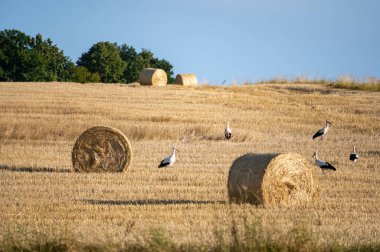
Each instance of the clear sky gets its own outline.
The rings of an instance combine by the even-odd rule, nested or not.
[[[150,49],[157,57],[167,59],[174,67],[174,73],[196,73],[200,82],[213,83],[255,81],[281,76],[292,78],[300,76],[335,79],[347,74],[359,79],[363,79],[369,76],[380,77],[380,0],[207,0],[137,0],[133,1],[121,0],[0,0],[0,29],[17,29],[29,35],[42,34],[45,39],[49,38],[75,62],[82,53],[87,51],[94,44],[101,41],[106,41],[129,44],[139,51],[143,48]]]

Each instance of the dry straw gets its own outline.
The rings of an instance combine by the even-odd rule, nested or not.
[[[87,130],[80,135],[75,144],[72,151],[72,161],[75,172],[121,172],[127,169],[131,161],[132,153],[131,144],[124,134],[118,130],[113,128],[101,126],[96,126]]]
[[[143,85],[164,86],[167,85],[167,76],[165,71],[161,69],[150,68],[146,68],[142,70],[139,75],[139,83],[141,83]]]
[[[315,172],[315,168],[304,158],[298,154],[291,153],[281,154],[262,154],[248,153],[236,159],[231,166],[228,179],[228,191],[230,202],[243,203],[263,204],[266,206],[284,206],[307,205],[319,198],[319,194],[318,183]]]
[[[198,83],[196,75],[192,74],[177,74],[175,81],[176,83],[177,84],[185,86],[197,86]]]

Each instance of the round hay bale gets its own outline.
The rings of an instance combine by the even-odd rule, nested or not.
[[[228,193],[230,202],[241,203],[264,204],[265,206],[272,205],[286,206],[307,205],[316,200],[319,196],[318,182],[316,176],[314,166],[299,154],[290,153],[282,154],[274,153],[264,154],[248,153],[236,159],[230,168],[228,180]]]
[[[198,83],[196,75],[192,74],[177,74],[176,77],[175,81],[176,83],[177,84],[185,86],[197,86]]]
[[[75,172],[121,172],[127,169],[131,161],[132,155],[132,150],[130,142],[122,132],[113,128],[101,126],[97,126],[88,129],[80,135],[75,144],[72,151],[72,161]]]
[[[140,83],[143,85],[164,86],[167,85],[167,75],[165,71],[161,69],[149,68],[144,68],[139,74],[139,83]]]

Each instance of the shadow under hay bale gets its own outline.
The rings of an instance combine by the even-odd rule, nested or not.
[[[144,68],[139,74],[139,80],[138,82],[142,85],[162,86],[166,86],[167,84],[167,75],[165,71],[161,69],[151,68]]]
[[[132,150],[130,142],[122,132],[113,128],[101,126],[96,126],[87,130],[80,135],[75,144],[72,151],[72,161],[75,172],[121,172],[127,169],[131,161],[132,155]]]
[[[197,86],[198,84],[197,77],[193,74],[177,74],[175,79],[175,83],[179,85],[188,86]]]
[[[289,153],[283,154],[274,153],[264,154],[248,153],[236,159],[230,168],[228,180],[228,193],[230,202],[237,203],[242,203],[263,204],[266,206],[274,205],[281,206],[286,206],[307,205],[319,198],[318,182],[316,176],[314,166],[304,158],[298,154]]]

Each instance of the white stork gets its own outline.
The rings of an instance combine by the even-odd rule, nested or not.
[[[158,167],[158,168],[162,168],[167,166],[171,166],[176,160],[176,151],[180,152],[178,151],[180,150],[178,150],[174,147],[173,146],[173,151],[171,155],[162,160]]]
[[[224,134],[226,139],[230,139],[232,135],[232,131],[229,124],[229,120],[227,120],[227,122]]]
[[[355,162],[357,161],[359,156],[356,151],[356,147],[354,145],[352,153],[350,154],[349,159],[350,160],[354,162]]]
[[[315,151],[312,157],[315,157],[315,164],[322,169],[322,173],[326,168],[326,170],[330,169],[334,171],[336,171],[336,168],[329,163],[325,161],[318,159],[318,153],[316,152]]]
[[[322,140],[327,133],[329,130],[331,124],[332,126],[332,123],[326,120],[326,122],[325,127],[322,128],[316,132],[313,136],[313,140],[318,137],[321,136]]]

